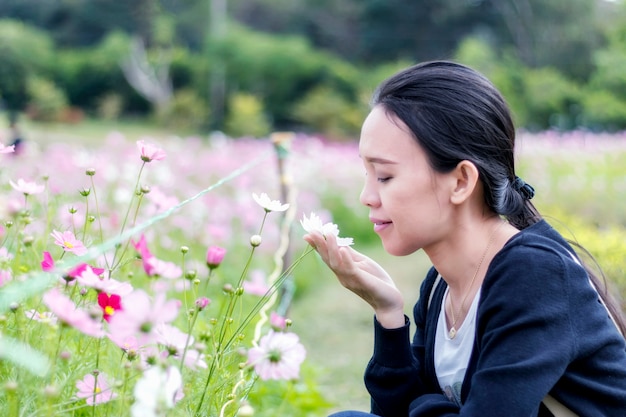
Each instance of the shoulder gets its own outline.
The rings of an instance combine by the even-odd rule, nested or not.
[[[492,261],[483,285],[483,291],[490,291],[493,287],[497,287],[499,292],[513,292],[524,291],[528,293],[536,293],[556,291],[569,291],[571,287],[588,286],[588,279],[586,271],[575,258],[574,251],[564,238],[545,221],[541,221],[512,237]]]

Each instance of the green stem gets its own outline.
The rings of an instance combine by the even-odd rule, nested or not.
[[[92,175],[91,177],[91,181],[92,189],[94,197],[96,211],[97,219],[98,219],[99,231],[100,243],[104,243],[103,230],[101,219],[101,215],[99,207],[99,201],[97,195],[95,184],[93,177]],[[104,253],[105,264],[107,265],[107,268],[109,268],[109,264],[106,253]]]

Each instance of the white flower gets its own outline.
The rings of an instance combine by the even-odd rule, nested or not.
[[[337,242],[338,246],[349,246],[353,244],[353,238],[345,238],[339,237],[339,229],[337,225],[331,222],[329,222],[324,224],[319,216],[318,217],[315,213],[311,213],[309,218],[305,215],[303,215],[303,218],[300,222],[305,231],[309,233],[314,231],[318,231],[325,237],[329,235],[333,235],[337,238]]]
[[[266,193],[261,193],[260,196],[253,192],[253,198],[256,202],[258,204],[268,212],[277,211],[282,212],[280,211],[285,211],[289,208],[289,204],[283,204],[277,200],[271,200]]]
[[[180,392],[182,385],[182,378],[178,368],[171,366],[166,369],[164,369],[159,366],[153,366],[145,371],[142,376],[137,382],[134,389],[134,393],[135,401],[131,407],[131,413],[132,417],[163,417],[167,415],[167,410],[171,409],[180,397]]]

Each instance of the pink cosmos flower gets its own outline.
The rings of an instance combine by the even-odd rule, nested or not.
[[[176,264],[172,262],[163,261],[153,256],[151,258],[147,259],[146,263],[147,263],[151,272],[150,276],[156,276],[169,279],[173,279],[180,278],[183,272],[181,268]]]
[[[150,162],[154,160],[158,161],[163,159],[166,157],[166,153],[161,149],[150,143],[148,143],[143,140],[137,141],[137,146],[140,152],[141,159],[145,162]]]
[[[243,288],[245,293],[258,296],[264,296],[268,292],[269,288],[266,279],[265,273],[259,270],[255,270],[250,272],[250,280],[247,280],[242,283]]]
[[[76,238],[73,232],[67,231],[61,232],[54,230],[50,235],[55,238],[55,244],[59,246],[63,247],[64,251],[74,253],[79,256],[84,255],[87,251],[87,250],[83,243]]]
[[[109,331],[117,339],[123,339],[129,336],[136,336],[139,345],[146,345],[157,340],[157,335],[156,330],[158,325],[165,323],[170,323],[177,317],[179,310],[181,304],[179,300],[166,300],[164,293],[158,293],[152,301],[147,293],[142,290],[136,289],[131,293],[124,297],[124,310],[118,312],[112,316],[109,322]]]
[[[0,269],[0,287],[4,286],[4,285],[13,280],[13,275],[11,270],[7,269]]]
[[[113,392],[108,382],[107,376],[103,373],[98,374],[97,379],[92,373],[88,373],[82,380],[77,381],[76,386],[78,390],[76,396],[80,398],[85,398],[88,405],[101,404],[112,400],[116,398],[117,394]]]
[[[206,258],[206,264],[210,269],[214,269],[218,267],[222,262],[226,254],[227,250],[221,247],[217,246],[210,246],[207,251]]]
[[[15,152],[15,145],[13,145],[5,146],[4,144],[0,144],[0,154],[12,153]]]
[[[102,328],[101,323],[95,321],[86,311],[79,309],[68,297],[63,294],[56,288],[52,288],[43,295],[43,302],[59,320],[76,329],[90,336],[99,338],[104,335]]]
[[[148,247],[145,235],[142,234],[138,241],[131,240],[131,242],[141,257],[144,269],[147,275],[150,276],[154,275],[154,266],[150,264],[150,259],[154,257],[150,251]]]
[[[25,181],[21,177],[17,182],[9,181],[11,186],[16,190],[26,195],[38,194],[44,191],[45,187],[44,185],[39,185],[34,182]]]
[[[283,380],[298,379],[300,367],[305,358],[306,354],[304,346],[300,343],[297,335],[293,333],[283,332],[277,332],[270,330],[267,335],[263,336],[260,341],[259,346],[251,348],[248,352],[248,363],[253,366],[256,372],[262,380],[266,380],[270,379],[277,380]]]
[[[75,271],[80,273],[79,275],[75,275],[76,280],[78,283],[87,287],[93,288],[99,292],[113,293],[124,296],[132,292],[133,288],[131,284],[127,282],[121,282],[111,278],[103,278],[95,273],[103,270],[99,268],[92,268],[91,266],[84,264],[86,267],[80,271]]]
[[[41,262],[41,266],[43,271],[48,272],[54,270],[55,263],[50,253],[46,251],[44,252],[43,253],[43,259]]]

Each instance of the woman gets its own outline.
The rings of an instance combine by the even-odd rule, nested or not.
[[[514,173],[514,126],[505,100],[487,79],[466,66],[448,62],[428,62],[403,70],[381,84],[374,97],[372,110],[363,124],[359,148],[367,175],[360,199],[369,208],[374,230],[388,253],[401,257],[422,249],[434,264],[421,285],[420,299],[413,308],[415,335],[410,343],[410,321],[404,314],[403,298],[390,277],[375,262],[349,247],[338,247],[334,236],[323,236],[317,232],[304,235],[344,286],[366,300],[374,310],[375,342],[373,355],[365,374],[365,382],[371,397],[371,414],[385,417],[452,416],[508,417],[553,416],[555,401],[580,416],[626,417],[626,343],[609,314],[609,310],[621,327],[624,319],[604,290],[596,291],[598,280],[586,271],[567,242],[543,220],[530,201],[535,191]],[[335,416],[358,416],[370,414],[349,410]]]

